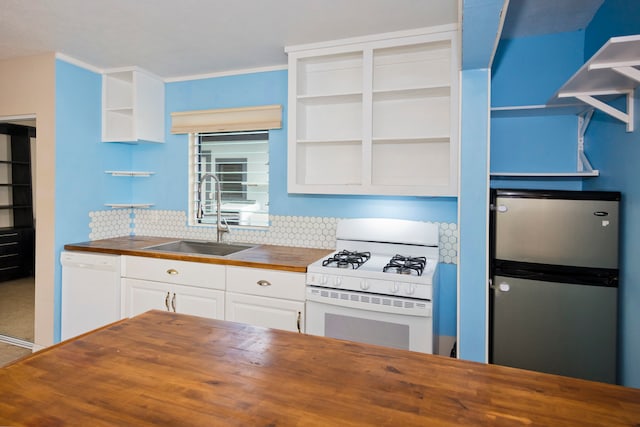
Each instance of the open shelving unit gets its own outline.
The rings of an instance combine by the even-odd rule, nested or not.
[[[114,177],[148,178],[152,176],[156,172],[148,171],[140,171],[118,170],[108,170],[104,172]],[[105,206],[115,209],[138,208],[149,208],[153,206],[153,203],[105,203]]]
[[[584,152],[584,136],[595,110],[601,111],[625,123],[627,132],[634,131],[634,108],[633,95],[640,82],[640,70],[634,67],[640,66],[640,35],[613,37],[599,50],[563,85],[545,105],[533,105],[493,107],[490,115],[495,118],[516,117],[530,117],[554,115],[578,115],[577,135],[576,172],[532,173],[491,172],[490,176],[503,177],[592,177],[599,176],[599,171],[593,168]],[[626,96],[626,111],[622,111],[610,105],[611,101],[621,96]]]
[[[0,127],[0,282],[33,275],[34,265],[35,232],[34,225],[31,162],[31,138],[35,138],[36,130],[32,127],[3,123]]]
[[[640,35],[613,37],[599,50],[561,87],[550,101],[549,105],[566,103],[566,99],[574,99],[599,110],[621,121],[626,124],[628,132],[632,132],[634,120],[633,93],[635,89],[640,83],[640,70],[634,67],[640,66]],[[627,101],[626,113],[612,106],[609,102],[620,96],[625,96]]]
[[[354,40],[344,40],[319,45],[288,47],[289,61],[289,138],[288,191],[293,193],[406,195],[455,195],[457,191],[457,177],[458,53],[455,26],[446,26],[400,34],[394,33]]]
[[[102,142],[126,142],[133,143],[142,141],[157,142],[164,142],[164,82],[157,77],[137,67],[130,67],[105,71],[103,75],[102,94]]]

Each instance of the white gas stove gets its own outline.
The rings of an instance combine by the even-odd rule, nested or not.
[[[338,223],[336,234],[336,251],[328,257],[311,264],[307,269],[307,332],[314,334],[403,348],[431,353],[432,349],[432,317],[433,281],[437,277],[438,245],[438,226],[431,223],[389,219],[345,219]],[[383,323],[388,323],[390,330],[384,333]]]

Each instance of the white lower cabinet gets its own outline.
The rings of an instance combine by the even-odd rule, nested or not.
[[[130,317],[152,309],[157,309],[217,319],[225,319],[224,299],[225,279],[225,267],[221,265],[140,257],[124,256],[122,267],[122,300],[123,316]]]
[[[225,316],[225,320],[250,324],[259,326],[300,332],[304,332],[305,316],[305,273],[297,273],[251,268],[227,266],[227,286]]]
[[[136,279],[124,278],[122,282],[124,290],[124,308],[126,316],[131,317],[152,309],[156,309],[217,319],[224,319],[224,291],[158,282]]]

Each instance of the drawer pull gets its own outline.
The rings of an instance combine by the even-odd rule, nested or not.
[[[269,281],[265,280],[260,280],[256,282],[259,286],[263,286],[263,287],[267,286],[271,286],[271,283]]]
[[[167,294],[165,298],[165,304],[167,311],[170,311],[169,306],[169,304],[170,292],[167,292]]]
[[[173,269],[168,269],[166,272],[167,274],[172,275],[177,275],[180,273],[177,270]]]

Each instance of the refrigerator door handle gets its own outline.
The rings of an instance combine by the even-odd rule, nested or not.
[[[506,292],[510,291],[510,286],[507,282],[502,282],[498,285],[497,286],[493,284],[493,280],[489,278],[489,286],[491,290],[497,291]]]
[[[490,204],[490,210],[495,211],[497,211],[503,213],[508,211],[508,207],[505,205],[500,205]]]

